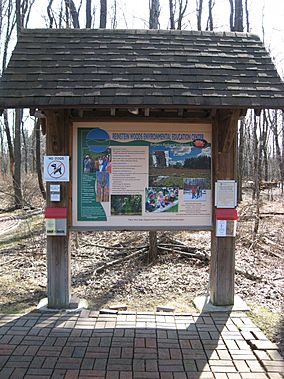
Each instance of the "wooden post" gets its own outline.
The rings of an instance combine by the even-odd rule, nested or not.
[[[67,236],[47,236],[47,253],[48,287],[48,308],[65,309],[69,307],[71,295],[70,255],[69,240],[69,235],[68,224],[67,227]],[[69,155],[69,123],[68,112],[63,110],[58,110],[54,111],[46,111],[47,121],[47,155],[58,156]],[[61,201],[56,203],[50,201],[49,183],[47,190],[47,207],[64,207],[68,208],[68,192],[69,188],[68,183],[60,183],[61,187]]]
[[[216,227],[214,201],[213,202],[213,219],[214,229],[211,236],[211,249],[210,272],[210,300],[213,305],[225,306],[234,304],[235,259],[235,237],[216,237]],[[213,149],[212,155],[213,159],[213,200],[214,198],[214,188],[216,180],[236,179],[236,145],[237,125],[240,113],[239,111],[218,111],[213,126],[213,139],[212,143]]]

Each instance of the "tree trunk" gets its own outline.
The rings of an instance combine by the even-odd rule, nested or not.
[[[254,127],[253,131],[254,143],[254,196],[256,203],[256,213],[255,218],[254,229],[253,231],[255,237],[257,233],[259,228],[259,224],[260,202],[260,153],[258,137],[257,132],[258,124],[255,114],[254,117]]]
[[[49,0],[49,2],[47,8],[47,13],[49,21],[49,28],[52,28],[53,27],[54,19],[53,13],[51,9],[53,1],[54,0]]]
[[[160,8],[160,4],[159,0],[149,0],[149,29],[159,29],[159,24]]]
[[[21,7],[21,0],[16,0],[16,19],[17,33],[17,37],[18,37],[21,31],[22,26],[22,22]]]
[[[281,164],[280,168],[281,178],[281,188],[282,194],[283,196],[284,190],[284,112],[282,109],[282,151]]]
[[[46,193],[45,188],[43,182],[42,176],[41,159],[41,154],[40,141],[41,143],[40,134],[40,119],[37,119],[35,123],[35,138],[36,144],[35,148],[36,152],[36,170],[38,178],[38,182],[40,190],[44,200],[46,200]]]
[[[86,28],[91,28],[92,22],[92,0],[86,0]]]
[[[229,0],[230,6],[230,30],[233,31],[234,31],[234,5],[233,0]]]
[[[238,202],[241,202],[242,200],[242,190],[243,172],[244,152],[244,127],[245,125],[244,120],[241,120],[240,125],[238,136],[239,141],[238,146]]]
[[[245,6],[246,22],[246,32],[249,33],[250,31],[249,15],[248,6],[248,0],[245,0]]]
[[[173,0],[169,0],[169,4],[170,20],[170,29],[175,29],[175,8],[173,2]]]
[[[11,134],[9,125],[7,109],[6,111],[5,109],[3,114],[5,131],[6,136],[9,154],[10,172],[10,173],[13,177],[14,173],[14,152]]]
[[[198,0],[197,5],[198,5],[197,12],[197,30],[201,31],[202,29],[202,16],[203,4],[203,0]]]
[[[177,29],[180,30],[182,29],[182,21],[188,5],[188,0],[185,0],[185,4],[183,1],[184,0],[178,0],[179,2],[179,14],[177,24]]]
[[[242,0],[235,0],[235,22],[234,20],[235,25],[234,30],[239,32],[243,32],[244,27],[243,26],[243,7]]]
[[[80,28],[79,19],[79,15],[77,11],[74,3],[73,0],[66,0],[68,4],[68,8],[70,9],[70,13],[72,18],[72,21],[74,28]]]
[[[29,173],[28,172],[28,149],[26,137],[24,127],[22,122],[21,124],[21,130],[23,142],[24,158],[24,164],[25,174]]]
[[[148,261],[149,263],[154,262],[157,258],[157,232],[155,231],[150,231],[149,234],[149,246]]]
[[[107,0],[100,0],[100,28],[106,28],[107,20]]]
[[[208,29],[211,31],[213,31],[214,27],[213,20],[213,16],[212,12],[214,4],[213,5],[213,0],[209,0],[208,5],[208,24],[209,24],[207,28]]]

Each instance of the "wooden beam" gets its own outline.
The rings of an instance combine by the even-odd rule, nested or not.
[[[178,117],[182,118],[183,117],[184,111],[183,109],[178,109]]]
[[[229,151],[230,151],[231,148],[235,140],[236,136],[238,121],[240,117],[240,110],[234,110],[229,113],[224,111],[221,113],[219,118],[220,122],[218,126],[219,144],[219,152],[225,153]]]
[[[69,231],[67,226],[67,236],[47,236],[47,255],[48,277],[48,308],[65,309],[69,307],[71,295],[70,255],[69,238]],[[47,111],[47,155],[69,155],[69,112],[64,110],[60,111]],[[68,210],[68,203],[69,183],[60,183],[61,189],[61,201],[56,203],[51,202],[49,198],[47,200],[47,207],[66,207]],[[50,193],[49,189],[50,183],[47,183],[48,190],[47,193]]]
[[[213,229],[211,237],[210,281],[209,279],[210,297],[212,304],[222,306],[229,305],[233,305],[234,301],[235,262],[235,237],[216,237],[216,230],[215,209],[213,205]],[[238,117],[238,112],[218,111],[215,119],[213,125],[212,152],[212,186],[213,184],[212,198],[214,199],[215,192],[214,185],[217,180],[236,179],[236,138]]]

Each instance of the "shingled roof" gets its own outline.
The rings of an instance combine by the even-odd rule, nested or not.
[[[29,107],[45,108],[66,107],[181,107],[239,108],[284,108],[284,86],[268,54],[257,36],[243,33],[224,33],[181,31],[141,30],[45,29],[27,29],[22,32],[5,73],[0,81],[0,108]]]

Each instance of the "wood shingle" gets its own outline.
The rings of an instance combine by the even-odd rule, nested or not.
[[[267,52],[257,36],[243,33],[227,33],[149,30],[39,29],[31,30],[27,29],[22,32],[7,68],[0,82],[0,108],[33,107],[103,107],[107,106],[126,107],[135,106],[174,107],[247,108],[284,108],[284,86]]]

